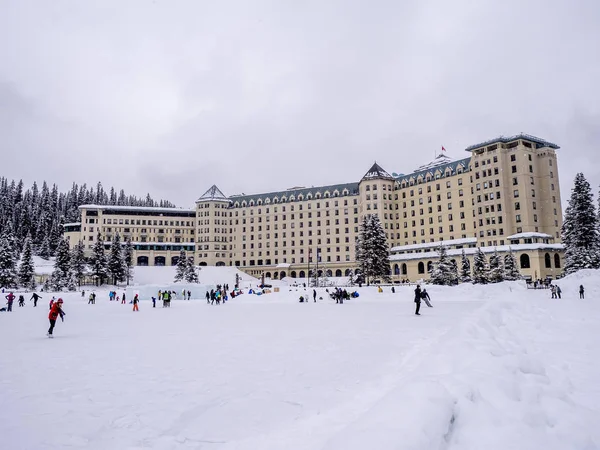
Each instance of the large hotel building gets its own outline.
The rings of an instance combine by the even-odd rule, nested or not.
[[[522,275],[531,279],[554,278],[562,273],[563,246],[559,243],[562,215],[556,152],[557,145],[532,136],[522,135],[498,138],[467,147],[468,157],[454,161],[442,153],[429,163],[407,174],[389,173],[375,163],[358,182],[307,188],[301,187],[260,194],[226,196],[214,185],[198,199],[193,209],[81,205],[81,223],[65,225],[65,234],[72,247],[81,239],[90,252],[99,231],[108,246],[115,232],[132,240],[135,250],[134,260],[137,265],[175,265],[182,249],[192,254],[196,265],[236,266],[254,276],[303,278],[314,269],[328,276],[348,276],[356,267],[354,246],[362,216],[377,213],[382,223],[390,250],[390,269],[394,281],[428,278],[441,241],[447,246],[450,257],[459,263],[463,249],[471,261],[478,246],[489,255],[495,251],[504,256],[511,248],[517,257]]]

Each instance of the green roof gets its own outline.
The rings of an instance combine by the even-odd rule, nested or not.
[[[238,195],[230,196],[229,200],[235,204],[237,202],[241,203],[244,202],[249,203],[253,200],[256,204],[260,199],[264,203],[268,198],[271,204],[276,197],[280,203],[283,196],[289,201],[292,195],[296,201],[301,194],[305,200],[309,193],[314,198],[318,192],[323,197],[326,191],[333,197],[335,191],[338,191],[339,196],[343,196],[344,189],[349,196],[358,195],[358,182],[349,183],[307,188],[296,188],[285,190],[260,194],[244,195]]]

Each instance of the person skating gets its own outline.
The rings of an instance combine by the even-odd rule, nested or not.
[[[133,301],[133,311],[139,311],[138,302],[139,304],[139,299],[138,294],[135,294]]]
[[[580,285],[579,291],[580,299],[584,299],[584,289],[583,285]]]
[[[38,295],[38,294],[34,292],[30,300],[30,301],[33,300],[34,302],[34,307],[38,306],[37,305],[38,300],[43,297]]]
[[[415,292],[415,297],[414,301],[416,304],[416,309],[415,313],[416,315],[420,315],[419,310],[420,312],[421,294],[421,290],[420,285],[417,285],[417,286],[414,292]]]
[[[24,307],[25,305],[25,299],[23,295],[20,295],[18,301],[18,306],[20,307]]]
[[[556,287],[555,285],[551,285],[551,299],[556,299],[557,297],[557,292]]]
[[[126,304],[126,296],[125,291],[122,296],[122,299],[121,304]]]
[[[153,304],[153,308],[156,308],[156,299],[155,297],[151,297]]]
[[[15,297],[13,293],[11,292],[9,292],[9,294],[5,296],[5,297],[7,301],[7,312],[11,312],[12,311],[12,307]]]
[[[50,308],[49,317],[50,327],[46,335],[51,338],[53,337],[53,332],[56,322],[56,321],[59,316],[64,323],[64,317],[66,314],[62,309],[63,300],[60,298],[55,302],[54,302],[51,309]]]
[[[421,297],[425,302],[428,307],[433,307],[430,302],[430,297],[426,289],[423,289],[421,293]]]
[[[205,295],[205,297],[208,305],[209,303],[210,305],[210,293],[207,291]]]
[[[560,286],[557,285],[556,288],[556,293],[558,297],[558,299],[561,299],[561,295],[562,291],[560,287]]]
[[[94,304],[94,300],[93,295],[94,294],[90,293],[88,301],[88,304]]]
[[[313,289],[313,301],[316,302],[317,294],[316,289]]]
[[[54,296],[53,296],[49,303],[49,309],[51,310],[56,300]]]

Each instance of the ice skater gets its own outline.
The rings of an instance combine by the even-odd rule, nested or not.
[[[153,305],[153,308],[156,308],[156,297],[151,297]]]
[[[416,308],[415,315],[420,315],[419,310],[420,312],[421,296],[421,290],[420,285],[417,285],[417,286],[414,292],[415,292],[415,296],[414,301],[416,304]]]
[[[583,285],[580,285],[579,291],[580,299],[584,299],[584,289]]]
[[[138,294],[135,294],[133,301],[133,310],[134,312],[137,311],[139,312],[139,306],[138,308],[139,299]]]
[[[430,297],[428,293],[425,288],[424,288],[421,293],[421,297],[424,301],[428,307],[433,307],[430,302]]]
[[[38,295],[38,294],[34,292],[30,300],[30,301],[33,300],[34,302],[34,307],[38,306],[37,305],[38,300],[43,297]]]
[[[63,301],[60,297],[55,303],[54,301],[51,310],[50,308],[49,317],[50,327],[47,333],[48,338],[53,338],[53,332],[56,322],[56,321],[59,316],[64,323],[64,316],[66,315],[62,308]]]
[[[5,296],[5,297],[7,301],[7,312],[12,312],[12,307],[15,297],[16,296],[12,293],[14,292],[9,292],[9,294]]]

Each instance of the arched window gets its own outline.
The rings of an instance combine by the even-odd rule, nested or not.
[[[304,271],[300,271],[299,274],[299,278],[305,278],[306,275]]]
[[[326,276],[328,277],[332,277],[332,272],[329,268],[326,272]]]
[[[418,273],[420,274],[424,274],[425,272],[424,264],[423,262],[419,262],[418,265]]]
[[[352,274],[352,270],[350,269],[346,269],[345,274],[345,276],[351,276]]]
[[[520,265],[522,269],[526,269],[530,268],[530,260],[528,255],[526,254],[522,254],[520,257]]]
[[[427,264],[427,272],[429,273],[431,272],[433,268],[433,264],[432,261],[428,261]]]
[[[402,266],[402,275],[407,275],[407,267],[406,263],[403,263]]]
[[[399,265],[398,264],[394,264],[394,275],[399,275],[400,273]]]
[[[269,278],[269,279],[271,278],[271,274],[270,272],[266,272],[265,274],[265,278]]]
[[[342,271],[341,269],[337,269],[335,273],[336,278],[337,277],[341,277],[342,275]]]
[[[297,276],[296,271],[291,271],[290,273],[290,277],[293,278],[297,278]]]
[[[560,257],[558,253],[557,252],[554,256],[554,262],[555,268],[560,268],[561,266],[560,261]]]
[[[286,277],[286,275],[285,271],[281,271],[280,274],[280,279],[282,279]]]
[[[549,253],[546,253],[544,257],[545,263],[545,268],[551,268],[551,258]]]

